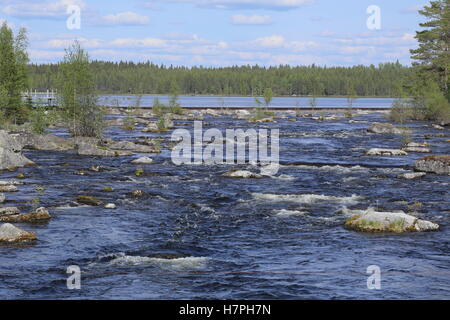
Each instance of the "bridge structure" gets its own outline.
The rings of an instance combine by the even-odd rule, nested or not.
[[[46,91],[28,90],[27,91],[22,93],[22,97],[25,99],[31,99],[32,103],[34,107],[45,106],[49,106],[51,107],[56,105],[57,103],[57,90],[51,89],[47,89]]]

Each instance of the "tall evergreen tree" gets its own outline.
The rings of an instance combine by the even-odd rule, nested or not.
[[[5,21],[0,29],[0,92],[2,92],[2,104],[0,107],[5,118],[15,123],[23,123],[28,118],[28,111],[21,97],[22,92],[28,88],[27,68],[28,60],[28,55],[26,51],[27,45],[26,29],[21,28],[16,38]]]
[[[424,23],[421,23],[420,26],[425,29],[417,32],[416,37],[419,43],[419,48],[411,50],[412,58],[417,61],[414,65],[421,68],[436,78],[445,96],[450,102],[450,94],[449,90],[450,82],[450,0],[439,0],[435,1],[431,1],[429,6],[426,6],[418,12],[428,20]]]

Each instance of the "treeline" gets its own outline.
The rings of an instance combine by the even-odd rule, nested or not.
[[[165,94],[171,93],[175,87],[179,94],[192,95],[232,95],[255,96],[262,95],[266,88],[272,88],[275,95],[289,96],[294,95],[345,96],[352,92],[359,96],[392,96],[394,84],[411,73],[411,69],[398,63],[386,63],[375,66],[331,67],[307,66],[302,67],[280,66],[276,67],[242,66],[219,68],[194,67],[190,68],[158,65],[152,63],[114,62],[93,61],[90,66],[94,76],[94,82],[99,93]],[[39,65],[33,64],[29,66],[30,87],[39,91],[55,88],[59,66],[58,64],[49,64]]]

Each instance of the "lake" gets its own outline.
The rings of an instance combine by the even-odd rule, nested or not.
[[[219,108],[223,107],[238,108],[251,108],[256,106],[254,97],[223,97],[201,96],[179,96],[179,103],[186,108]],[[310,108],[309,103],[310,98],[306,97],[275,97],[269,107],[276,108]],[[116,106],[125,107],[136,106],[139,97],[135,95],[104,95],[100,97],[99,103],[108,106]],[[358,98],[353,105],[354,108],[390,108],[394,99],[390,98]],[[317,99],[317,108],[347,108],[347,98],[325,97],[321,97]],[[166,104],[170,101],[168,96],[160,96],[146,95],[141,98],[141,107],[151,107],[155,98],[159,98],[161,103]]]

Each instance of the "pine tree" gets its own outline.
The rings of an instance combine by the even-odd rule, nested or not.
[[[417,61],[414,65],[423,69],[429,72],[436,77],[444,95],[450,100],[449,86],[450,82],[450,0],[439,0],[435,1],[431,1],[429,6],[426,6],[418,12],[425,17],[428,21],[419,25],[426,30],[417,31],[416,38],[419,43],[419,49],[411,50],[412,58]]]

